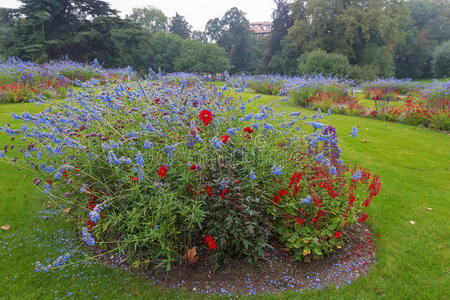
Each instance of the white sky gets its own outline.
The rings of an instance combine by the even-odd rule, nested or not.
[[[274,6],[273,0],[162,0],[106,0],[110,3],[111,7],[120,11],[122,16],[130,14],[133,7],[141,7],[149,5],[159,8],[169,17],[173,16],[177,12],[186,17],[187,21],[192,25],[194,30],[204,30],[207,20],[217,17],[221,18],[229,8],[236,7],[245,12],[247,18],[250,22],[261,21],[271,21],[271,17]],[[21,2],[16,0],[0,0],[0,7],[17,8],[21,5]]]

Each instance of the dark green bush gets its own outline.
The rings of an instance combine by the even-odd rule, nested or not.
[[[436,48],[433,53],[433,59],[432,64],[433,68],[434,76],[439,77],[445,77],[450,76],[450,40],[449,40]]]
[[[298,62],[298,69],[297,69],[300,74],[317,74],[338,76],[347,77],[350,72],[350,65],[348,59],[345,55],[334,53],[328,53],[323,50],[316,50],[314,51],[305,53],[299,57]]]
[[[375,74],[375,77],[380,77],[389,78],[395,75],[395,67],[393,57],[391,53],[388,48],[384,47],[380,47],[373,45],[369,45],[363,50],[361,59],[360,64],[365,71]],[[370,78],[366,80],[372,80],[376,78]]]

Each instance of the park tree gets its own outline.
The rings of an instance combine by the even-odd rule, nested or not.
[[[311,75],[316,74],[321,74],[325,76],[340,76],[345,77],[349,75],[350,71],[350,65],[348,59],[345,55],[334,53],[328,53],[323,50],[317,50],[305,53],[299,57],[298,62],[298,73],[301,74]]]
[[[219,18],[213,18],[215,19],[210,19],[207,23],[205,28],[205,32],[207,36],[210,40],[214,41],[218,41],[222,34],[222,30],[221,19]]]
[[[281,41],[287,36],[288,30],[294,23],[294,16],[291,12],[289,4],[286,0],[275,0],[276,8],[272,15],[272,31],[266,52],[264,56],[264,62],[268,71],[273,72],[281,72],[279,58],[281,50]],[[269,67],[269,65],[274,55],[277,55],[275,60]]]
[[[216,41],[218,45],[224,48],[233,66],[232,72],[239,72],[246,71],[249,67],[250,59],[250,38],[249,23],[244,12],[235,7],[233,7],[225,13],[221,20],[217,18],[209,20],[206,26],[206,32],[211,40]]]
[[[389,0],[308,0],[305,6],[305,1],[294,2],[291,7],[296,9],[293,13],[296,18],[295,24],[289,30],[288,36],[284,40],[281,54],[283,62],[292,65],[296,52],[299,57],[302,53],[312,51],[316,49],[322,49],[329,53],[338,53],[347,56],[351,64],[359,64],[365,49],[370,45],[374,45],[378,47],[386,47],[392,53],[396,47],[405,37],[405,28],[411,18],[403,1]]]
[[[411,15],[411,22],[408,24],[406,38],[396,49],[395,55],[396,57],[395,61],[397,70],[396,75],[399,77],[424,78],[429,78],[433,75],[432,68],[432,53],[436,46],[450,38],[450,5],[444,1],[434,0],[412,0],[407,2],[407,5]]]
[[[205,31],[194,30],[191,35],[191,37],[194,41],[195,40],[205,43],[208,42],[208,37]]]
[[[195,40],[185,39],[182,43],[179,57],[175,60],[175,69],[178,71],[201,73],[205,72],[210,74],[223,73],[231,68],[231,64],[226,54],[224,49],[215,44],[205,43]]]
[[[166,31],[168,24],[168,20],[167,16],[163,12],[163,11],[159,9],[152,6],[147,6],[142,8],[133,8],[131,14],[126,16],[126,18],[131,20],[139,24],[144,28],[150,32],[153,33],[160,31]]]
[[[184,39],[185,39],[189,38],[191,34],[191,30],[192,26],[186,21],[185,17],[176,13],[176,15],[170,19],[169,30],[172,33]]]
[[[17,16],[17,10],[5,8],[0,8],[0,60],[3,56],[4,59],[7,55],[8,49],[4,46],[6,46],[6,42],[8,38],[12,33],[14,21]]]
[[[432,60],[433,72],[434,76],[439,78],[442,77],[450,77],[450,39],[442,44],[435,48],[433,52],[433,62]]]
[[[170,33],[160,32],[155,33],[150,40],[151,50],[151,54],[149,58],[149,63],[151,68],[156,71],[161,70],[161,71],[170,73],[171,72],[177,71],[175,67],[175,62],[180,55],[181,47],[183,39],[177,35]]]
[[[66,54],[70,57],[85,56],[82,52],[93,50],[94,45],[83,44],[80,42],[84,41],[88,43],[96,39],[93,37],[106,27],[99,24],[98,18],[105,20],[108,18],[117,19],[117,12],[109,7],[107,2],[96,0],[75,0],[71,1],[67,0],[63,1],[53,0],[22,0],[22,5],[19,9],[20,17],[15,20],[13,33],[5,43],[9,50],[8,55],[14,55],[25,59],[38,60],[46,60],[50,58],[58,58],[62,55]],[[99,39],[95,44],[99,47],[107,47],[109,42],[101,43]],[[108,56],[114,55],[111,52]],[[109,51],[108,47],[104,51]],[[94,49],[97,51],[103,51],[98,49]]]

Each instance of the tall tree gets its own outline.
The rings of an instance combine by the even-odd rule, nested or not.
[[[397,77],[428,78],[433,76],[431,66],[433,49],[438,45],[443,42],[450,39],[450,5],[444,1],[432,0],[412,0],[407,2],[411,17],[411,21],[408,26],[406,39],[396,49],[396,57]]]
[[[125,17],[139,24],[144,28],[150,32],[153,33],[160,31],[166,31],[168,23],[168,19],[166,15],[159,9],[152,6],[149,6],[141,8],[133,8],[131,14]]]
[[[221,73],[231,68],[231,64],[226,55],[224,49],[214,44],[208,43],[204,43],[194,40],[185,39],[183,40],[180,52],[180,56],[175,60],[175,69],[179,71],[200,73],[204,72],[212,74]]]
[[[218,41],[222,34],[222,26],[221,19],[219,18],[213,18],[215,19],[210,19],[207,23],[205,28],[205,32],[207,36],[208,37],[213,41]]]
[[[222,19],[215,19],[209,20],[206,26],[206,31],[210,39],[216,41],[218,45],[224,48],[233,66],[233,72],[240,72],[245,71],[249,68],[250,48],[250,38],[249,23],[244,12],[235,7],[233,7],[225,13]]]
[[[72,55],[84,51],[84,48],[77,48],[73,47],[74,37],[83,31],[89,31],[98,25],[93,23],[98,17],[117,18],[117,11],[110,8],[108,3],[100,0],[22,0],[22,5],[19,9],[21,16],[15,23],[14,30],[14,36],[6,42],[10,50],[10,54],[27,59],[38,59],[45,60],[49,58],[57,58],[65,54]]]
[[[272,31],[267,51],[264,58],[265,65],[268,66],[270,61],[274,55],[281,51],[281,42],[283,38],[287,35],[289,28],[293,25],[294,21],[294,16],[290,10],[290,6],[286,0],[275,0],[276,8],[273,12],[272,17],[273,23],[272,27]],[[281,70],[268,70],[272,72]]]
[[[176,15],[170,19],[169,30],[172,33],[179,36],[184,39],[185,39],[189,38],[191,34],[191,30],[192,26],[186,21],[185,17],[176,13]]]
[[[0,8],[0,58],[3,56],[7,56],[7,49],[5,46],[8,38],[12,33],[13,26],[15,18],[17,17],[17,10],[5,8]]]
[[[200,42],[204,43],[208,42],[208,38],[206,32],[197,30],[194,30],[192,33],[191,38],[194,40],[200,41]]]
[[[388,47],[390,51],[394,50],[397,44],[402,41],[405,35],[405,28],[410,18],[408,11],[403,1],[397,0],[309,0],[306,5],[305,18],[301,20],[297,20],[295,24],[289,31],[289,41],[295,44],[290,46],[303,52],[318,49],[322,49],[328,52],[335,52],[346,55],[352,64],[358,63],[365,48],[371,44]]]

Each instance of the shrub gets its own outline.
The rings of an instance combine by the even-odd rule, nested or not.
[[[345,55],[333,53],[328,53],[323,50],[317,50],[305,53],[300,56],[298,60],[298,69],[297,69],[300,74],[308,74],[306,75],[319,74],[333,76],[338,76],[347,77],[350,72],[350,65],[348,59]]]
[[[446,42],[445,42],[436,48],[433,52],[433,56],[432,65],[434,76],[439,78],[440,77],[446,77],[450,76],[450,40]]]
[[[350,73],[349,77],[355,81],[355,82],[360,83],[364,81],[369,81],[374,80],[378,77],[377,76],[375,72],[371,66],[352,65],[350,69]]]
[[[387,47],[378,47],[374,45],[368,45],[362,52],[361,60],[360,61],[360,65],[365,66],[372,71],[375,75],[377,77],[389,78],[395,75],[395,66],[392,54]]]
[[[150,263],[168,269],[182,259],[187,250],[195,246],[217,266],[237,257],[255,262],[270,249],[273,241],[278,241],[295,251],[298,259],[309,261],[324,256],[343,244],[346,228],[368,217],[362,212],[379,190],[379,176],[371,177],[364,169],[348,167],[341,159],[334,128],[304,117],[299,113],[277,113],[272,106],[259,106],[256,111],[249,110],[252,100],[241,100],[197,80],[189,84],[161,78],[155,80],[105,86],[99,94],[98,89],[85,86],[63,105],[53,104],[44,112],[32,116],[26,113],[14,117],[28,123],[19,130],[4,126],[2,131],[11,136],[26,135],[30,143],[22,152],[25,157],[16,162],[30,162],[41,174],[33,182],[56,203],[71,209],[70,213],[81,230],[80,236],[86,244],[124,253],[137,265]],[[2,159],[10,160],[16,154],[9,149],[0,153]],[[320,119],[322,114],[315,114],[312,119]]]

